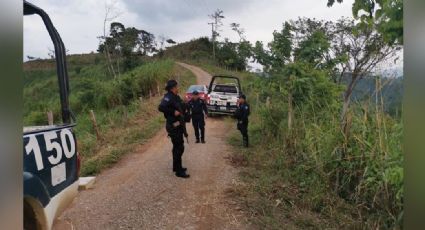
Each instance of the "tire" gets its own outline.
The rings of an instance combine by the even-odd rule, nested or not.
[[[40,224],[37,220],[36,215],[32,206],[26,201],[24,201],[24,229],[27,230],[40,230],[42,229]]]

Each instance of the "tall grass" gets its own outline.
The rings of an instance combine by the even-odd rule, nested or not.
[[[336,84],[334,98],[314,94],[309,98],[303,98],[303,103],[295,105],[293,130],[289,133],[287,119],[288,111],[286,97],[274,86],[276,82],[271,78],[260,77],[253,74],[227,71],[211,66],[203,66],[213,73],[223,73],[239,76],[242,80],[244,92],[248,94],[248,101],[251,105],[252,112],[250,117],[249,134],[252,141],[252,149],[241,149],[241,136],[236,131],[229,141],[235,146],[234,159],[246,167],[241,172],[245,183],[234,190],[237,196],[252,213],[253,219],[261,228],[275,229],[290,228],[363,228],[402,228],[403,204],[403,178],[401,141],[403,128],[400,117],[392,117],[384,111],[382,96],[380,90],[369,100],[364,100],[353,103],[349,114],[350,136],[344,136],[340,128],[340,111],[341,101]]]

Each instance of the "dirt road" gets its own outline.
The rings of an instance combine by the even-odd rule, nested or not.
[[[129,154],[111,169],[106,170],[96,177],[95,189],[82,191],[73,203],[60,217],[55,229],[121,229],[248,229],[246,217],[225,193],[226,189],[237,181],[236,169],[229,165],[225,158],[230,153],[226,141],[226,135],[231,127],[219,118],[209,118],[206,122],[206,144],[195,144],[192,125],[188,125],[190,144],[185,144],[185,152],[183,156],[183,162],[191,177],[187,179],[177,178],[172,172],[172,165],[171,144],[166,134],[165,129],[161,131],[145,145],[139,147],[134,154]],[[199,84],[208,84],[211,76],[200,68],[181,63],[179,64],[189,69],[196,75]]]

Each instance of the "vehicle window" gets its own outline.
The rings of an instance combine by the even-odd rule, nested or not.
[[[56,70],[56,61],[54,58],[54,46],[41,18],[37,15],[24,16],[24,41],[23,86],[23,126],[43,126],[48,125],[48,112],[52,114],[54,124],[58,124],[62,122],[61,115],[61,110],[58,81]],[[68,65],[68,69],[73,68]]]
[[[215,92],[232,93],[237,93],[237,89],[236,86],[230,85],[216,85],[214,89]]]
[[[203,86],[201,85],[192,85],[192,87],[191,85],[187,91],[189,93],[191,93],[195,91],[195,90],[199,92],[203,92],[204,90]]]

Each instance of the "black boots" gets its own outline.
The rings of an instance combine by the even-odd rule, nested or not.
[[[188,169],[183,167],[182,169],[184,172],[188,171],[186,170]],[[176,169],[173,168],[173,172],[176,172]]]
[[[206,143],[204,138],[202,138],[201,141],[201,143],[204,143],[202,144]]]
[[[200,140],[198,139],[197,138],[195,143],[200,143]]]
[[[187,174],[186,173],[184,170],[180,172],[176,172],[175,175],[178,177],[185,178],[189,178],[190,176],[191,175]]]
[[[175,172],[175,174],[177,177],[188,178],[191,176],[188,174],[186,174],[187,168],[182,167],[180,171],[178,171],[174,168],[173,167],[173,172]]]

